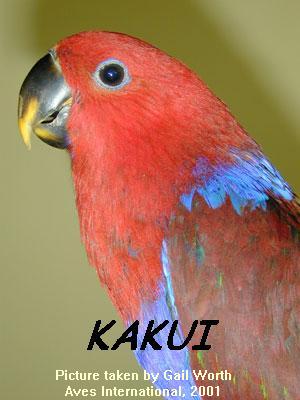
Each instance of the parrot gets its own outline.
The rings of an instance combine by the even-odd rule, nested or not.
[[[220,393],[209,393],[210,398],[260,400],[300,400],[300,204],[296,195],[259,146],[237,121],[228,108],[188,66],[158,48],[140,39],[121,33],[95,30],[77,33],[59,41],[31,68],[20,89],[18,112],[18,124],[24,143],[30,148],[32,133],[51,146],[66,150],[69,154],[81,235],[89,260],[126,327],[138,319],[140,332],[145,332],[149,321],[179,321],[173,339],[178,345],[187,337],[193,320],[219,320],[209,334],[210,349],[194,351],[191,342],[181,350],[171,350],[164,345],[159,351],[148,346],[142,350],[138,347],[133,353],[142,369],[158,374],[154,387],[164,391],[164,398],[200,399],[205,397],[205,385],[220,385]],[[197,379],[196,370],[215,375],[225,370],[230,372],[230,379],[214,382]],[[157,341],[167,342],[167,330],[157,332]],[[166,379],[165,370],[175,373],[178,379]],[[174,395],[180,386],[185,395]]]

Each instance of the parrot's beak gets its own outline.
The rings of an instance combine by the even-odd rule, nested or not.
[[[64,79],[58,62],[54,52],[50,51],[47,55],[40,59],[33,67],[25,79],[23,83],[20,91],[18,113],[19,128],[24,142],[29,149],[30,147],[30,139],[33,132],[42,140],[48,144],[60,148],[65,148],[68,144],[68,138],[66,128],[66,124],[72,102],[71,91]]]

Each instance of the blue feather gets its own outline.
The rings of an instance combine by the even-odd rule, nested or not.
[[[228,196],[230,199],[233,207],[238,214],[242,214],[244,207],[249,206],[253,210],[259,207],[265,210],[268,199],[272,196],[276,198],[280,198],[288,201],[293,199],[293,195],[292,190],[272,164],[260,153],[248,152],[242,153],[232,149],[231,154],[233,162],[229,164],[220,163],[213,168],[209,164],[208,160],[203,158],[199,159],[193,172],[193,175],[196,181],[202,181],[201,185],[197,184],[187,193],[183,194],[180,199],[182,204],[191,212],[193,199],[195,192],[202,196],[208,205],[214,209],[220,207],[225,201]]]
[[[135,355],[139,363],[146,371],[151,372],[159,373],[159,378],[154,385],[158,388],[178,389],[181,385],[186,395],[186,399],[190,398],[190,390],[191,386],[195,386],[195,382],[193,376],[190,365],[189,351],[186,347],[181,350],[169,350],[166,345],[169,331],[170,330],[166,328],[158,332],[155,337],[158,342],[164,345],[160,351],[156,351],[148,347],[144,350],[136,350]],[[163,240],[161,254],[161,260],[163,268],[164,277],[159,286],[159,295],[156,301],[143,304],[139,319],[140,323],[139,330],[138,348],[140,347],[148,322],[154,318],[159,324],[165,320],[170,321],[169,326],[177,318],[178,314],[175,302],[170,269],[170,263],[167,252],[167,243]],[[188,370],[189,380],[165,380],[163,374],[165,370],[172,370],[173,374],[177,372],[179,373],[183,370]],[[184,341],[180,323],[174,337],[174,344],[179,345]],[[192,399],[200,400],[200,396],[196,396]],[[167,399],[174,399],[174,397],[164,397]]]

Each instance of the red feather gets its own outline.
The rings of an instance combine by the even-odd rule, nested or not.
[[[154,299],[158,280],[162,273],[160,254],[166,219],[168,219],[178,203],[179,195],[192,185],[191,171],[200,155],[206,157],[212,165],[221,160],[226,161],[229,157],[228,149],[232,146],[239,148],[257,148],[256,144],[247,136],[220,100],[216,98],[198,77],[184,65],[157,49],[139,40],[123,35],[104,32],[90,32],[66,38],[58,44],[56,50],[64,75],[72,90],[75,101],[72,108],[68,124],[71,139],[72,167],[82,234],[91,264],[97,267],[101,281],[106,284],[114,302],[125,318],[134,318],[142,301]],[[90,77],[100,62],[112,57],[117,58],[126,64],[133,78],[129,86],[118,92],[110,92],[97,86]],[[136,259],[128,257],[128,245],[139,252]]]
[[[291,226],[288,221],[289,217],[275,200],[270,203],[267,212],[257,209],[253,211],[245,209],[241,217],[233,209],[229,201],[223,207],[213,210],[198,196],[194,201],[192,213],[188,212],[184,207],[180,206],[170,228],[169,241],[169,255],[172,266],[172,278],[178,310],[182,320],[183,327],[188,328],[194,319],[220,319],[218,329],[212,330],[209,341],[214,347],[200,356],[195,351],[191,351],[192,366],[196,371],[200,368],[216,372],[226,369],[235,375],[234,381],[225,381],[221,383],[222,398],[235,400],[279,399],[289,398],[295,399],[299,398],[300,306],[300,282],[299,278],[300,258],[300,217]],[[201,265],[197,265],[196,253],[197,247],[205,249],[205,256]],[[263,390],[267,394],[263,398]]]

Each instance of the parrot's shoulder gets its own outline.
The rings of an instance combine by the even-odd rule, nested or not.
[[[191,186],[189,191],[181,196],[181,201],[190,212],[195,193],[199,194],[211,208],[216,209],[222,206],[228,197],[231,201],[232,205],[236,212],[241,215],[244,208],[251,207],[252,209],[261,208],[266,209],[267,203],[271,198],[289,202],[294,199],[294,195],[289,185],[283,178],[279,172],[265,156],[259,151],[239,151],[232,149],[230,156],[230,161],[220,161],[212,166],[207,159],[199,158],[193,171],[193,176],[194,182]]]

